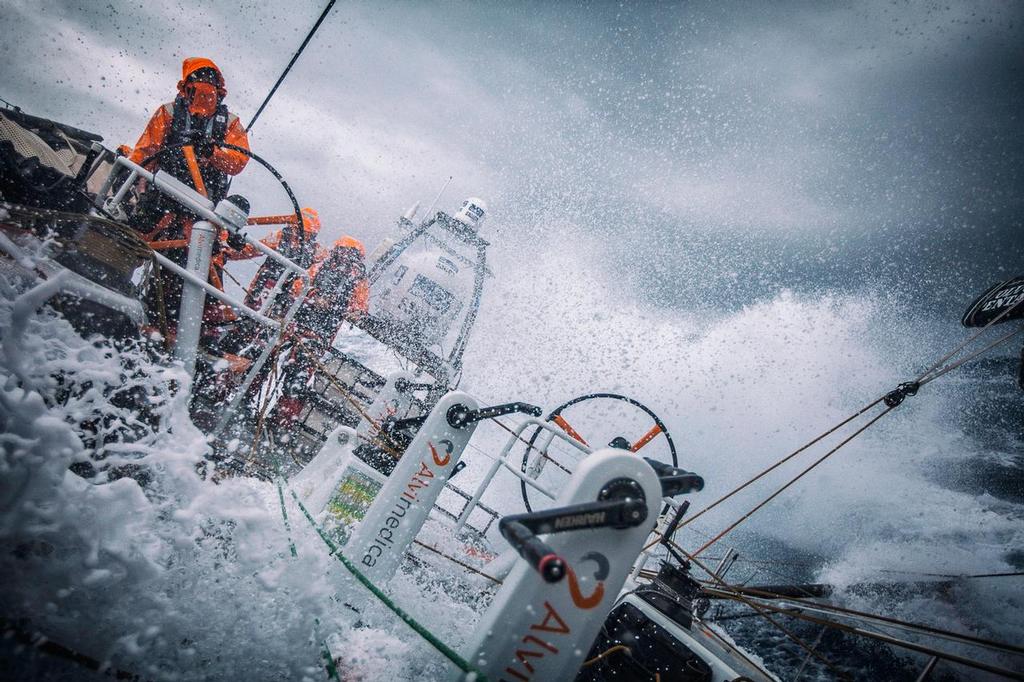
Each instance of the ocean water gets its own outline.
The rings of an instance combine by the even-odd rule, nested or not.
[[[379,606],[368,607],[356,628],[339,595],[358,588],[298,517],[285,529],[273,485],[239,478],[214,483],[195,472],[209,446],[185,413],[181,373],[83,342],[63,320],[44,312],[16,324],[11,307],[20,290],[5,281],[0,309],[3,349],[0,406],[3,476],[0,480],[0,569],[6,577],[0,595],[3,615],[109,665],[155,679],[321,679],[320,642],[327,637],[351,674],[385,670],[395,679],[438,678],[452,672],[442,659]],[[608,391],[629,395],[652,408],[666,423],[677,446],[680,466],[704,475],[706,488],[690,498],[695,511],[918,372],[966,337],[957,320],[916,309],[886,289],[775,289],[741,306],[654,306],[601,267],[599,250],[564,232],[539,244],[512,235],[494,249],[494,270],[460,386],[486,403],[523,400],[550,408],[583,392]],[[734,546],[742,557],[728,578],[741,583],[829,582],[843,605],[1009,642],[1024,640],[1019,578],[956,581],[952,589],[929,589],[927,574],[974,574],[1021,570],[1024,508],[1021,395],[1014,386],[1015,348],[1010,346],[935,381],[845,447],[709,551],[708,557]],[[110,392],[135,385],[162,421],[130,444],[106,444],[106,457],[144,464],[154,472],[154,483],[144,490],[130,477],[95,486],[67,473],[67,466],[88,457],[95,443],[82,443],[80,424],[108,414],[108,434],[132,425],[142,411],[111,404]],[[392,586],[396,600],[416,617],[427,619],[456,648],[468,641],[478,614],[472,595],[487,594],[487,583],[471,576],[431,578],[403,572]],[[830,447],[824,442],[679,532],[677,542],[693,551]],[[922,662],[826,633],[818,647],[842,670],[910,680]],[[721,623],[786,680],[801,670],[802,653],[769,625],[742,618]],[[60,679],[69,669],[9,638],[3,645],[19,676]],[[581,410],[572,422],[585,436],[614,421],[611,432],[635,438],[646,423],[635,414]],[[521,511],[518,485],[510,478],[497,481],[491,500],[502,513]],[[471,449],[463,481],[472,481],[488,460]],[[492,453],[504,436],[484,429],[474,447]],[[831,671],[811,662],[804,678],[831,679]],[[799,635],[814,642],[818,630],[795,625]]]

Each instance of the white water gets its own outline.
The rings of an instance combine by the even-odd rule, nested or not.
[[[300,518],[290,519],[298,556],[291,557],[274,486],[240,478],[213,484],[194,472],[207,446],[185,415],[183,393],[171,394],[167,382],[184,380],[179,372],[146,365],[144,373],[126,379],[116,356],[83,343],[62,320],[40,313],[23,329],[9,323],[14,290],[5,285],[0,311],[5,349],[21,331],[25,339],[0,369],[0,546],[0,571],[6,577],[0,600],[8,617],[27,617],[51,638],[118,667],[158,679],[322,679],[317,639],[334,632],[335,651],[349,668],[404,680],[442,676],[447,663],[380,606],[364,614],[365,627],[352,629],[334,595],[356,587]],[[497,248],[496,275],[470,349],[462,387],[491,401],[527,400],[549,407],[580,393],[603,389],[624,392],[650,405],[664,418],[680,445],[681,465],[705,476],[707,488],[692,498],[696,510],[919,370],[961,334],[931,321],[905,320],[899,302],[872,295],[800,295],[784,292],[736,312],[700,316],[636,306],[624,290],[605,280],[580,240],[531,246]],[[934,481],[930,472],[975,456],[981,449],[946,418],[961,394],[934,383],[747,522],[741,540],[754,551],[762,538],[826,559],[821,578],[841,585],[878,578],[878,569],[954,573],[1011,571],[1006,551],[1022,546],[1021,505],[955,492]],[[134,384],[146,389],[163,425],[140,442],[110,453],[152,466],[157,483],[145,492],[130,478],[96,486],[68,473],[67,466],[88,456],[73,427],[91,416],[113,412],[127,422],[136,415],[107,405],[102,388]],[[911,603],[868,603],[861,606],[1014,642],[1024,636],[1018,592],[1008,583],[966,582],[956,605],[923,598]],[[469,637],[476,611],[462,602],[450,603],[452,585],[438,578],[416,580],[402,575],[393,587],[396,600],[456,648]],[[817,456],[810,452],[679,534],[683,546],[696,547]],[[42,400],[57,395],[52,376],[62,371],[91,386],[52,410]],[[39,393],[20,389],[10,363],[17,362]],[[486,586],[467,577],[470,595]],[[507,498],[518,499],[518,490],[509,484]]]

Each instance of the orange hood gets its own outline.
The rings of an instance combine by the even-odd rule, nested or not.
[[[365,257],[366,254],[364,245],[358,240],[350,236],[346,235],[334,242],[333,246],[334,248],[343,247],[354,248],[359,252],[361,256]]]
[[[221,71],[217,65],[210,58],[200,57],[191,57],[184,60],[182,66],[182,78],[178,85],[179,92],[184,95],[184,90],[185,84],[189,76],[196,71],[203,68],[212,68],[217,74],[217,87],[218,93],[221,99],[225,97],[227,93],[223,76]]]
[[[305,207],[301,210],[302,218],[302,226],[305,233],[312,236],[316,236],[319,232],[321,228],[321,223],[319,217],[318,212],[309,207]]]

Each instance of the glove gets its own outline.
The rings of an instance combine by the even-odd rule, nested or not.
[[[243,250],[247,244],[244,233],[240,231],[228,231],[227,243],[230,248],[237,251]]]
[[[194,143],[194,148],[197,158],[207,159],[212,155],[214,146],[209,140],[204,140]]]

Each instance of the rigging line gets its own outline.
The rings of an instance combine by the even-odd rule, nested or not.
[[[978,337],[991,326],[999,321],[1018,306],[1024,303],[1024,298],[1001,313],[981,329],[930,367],[913,382],[922,386],[978,356],[1005,342],[1024,329],[1024,327],[1008,334],[991,344],[963,359],[942,369],[930,377],[934,371]],[[808,448],[883,401],[883,397],[876,400],[808,443],[717,500],[681,523],[679,527],[685,526],[766,475]]]
[[[890,406],[874,417],[841,442],[795,476],[739,519],[730,525],[694,552],[694,556],[698,556],[705,550],[734,529],[751,516],[770,502],[845,445],[894,409],[896,406]]]
[[[456,558],[442,552],[435,547],[414,539],[414,543],[472,572],[482,576],[487,579],[499,585],[503,584],[503,581],[487,574],[472,566]]]
[[[1024,655],[1024,647],[942,629],[926,625],[902,620],[895,618],[848,608],[832,604],[808,600],[798,597],[789,597],[747,586],[738,591],[735,586],[731,586],[728,591],[755,598],[772,599],[781,601],[789,605],[787,608],[813,608],[837,613],[848,617],[876,621],[881,625],[903,628],[940,638],[953,640],[978,646],[1000,650],[1010,654]],[[710,588],[723,591],[725,588]]]
[[[294,54],[279,78],[272,88],[246,128],[246,132],[250,131],[258,118],[285,78],[324,20],[335,3],[336,0],[330,0],[318,19],[311,29],[298,49]]]
[[[696,519],[773,471],[810,447],[816,444],[877,405],[883,401],[885,397],[879,397],[827,431],[816,437],[744,483],[723,496],[681,523],[679,528],[686,526]]]
[[[961,366],[967,362],[992,349],[1004,343],[1009,340],[1014,336],[1024,330],[1024,325],[1014,331],[1007,334],[980,350],[962,359],[939,370],[927,378],[916,383],[922,386],[943,375]]]
[[[1024,674],[992,665],[976,659],[972,659],[949,652],[943,651],[888,635],[863,628],[818,617],[784,608],[762,603],[761,606],[770,611],[808,622],[818,624],[851,634],[864,637],[902,648],[938,657],[948,661],[1001,676],[1012,680],[1024,680]],[[750,601],[739,599],[741,603],[752,605]]]
[[[840,671],[826,658],[812,648],[798,636],[770,616],[758,605],[741,596],[735,598],[758,612],[766,620],[773,625],[795,643],[826,666],[839,678],[847,680],[852,678]],[[710,569],[705,564],[672,541],[668,541],[670,545],[699,567],[721,586],[732,587]]]
[[[980,574],[942,574],[895,570],[880,570],[881,573],[890,573],[914,575],[929,577],[937,577],[953,579],[979,579],[1003,577],[1017,577],[1024,576],[1024,571]]]
[[[793,682],[798,682],[802,677],[806,667],[809,662],[811,657],[808,655],[803,661]],[[828,628],[823,626],[819,632],[812,646],[815,650],[819,646],[824,634]]]
[[[988,328],[999,322],[1010,313],[1024,302],[1023,298],[1009,307],[994,318],[984,326],[922,373],[914,382],[920,384],[927,383],[931,378],[926,379],[930,374],[972,342],[985,332]]]

